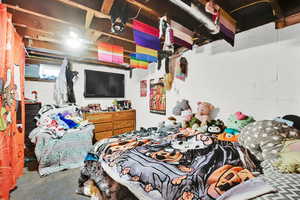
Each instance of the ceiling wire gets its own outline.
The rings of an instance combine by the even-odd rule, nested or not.
[[[135,17],[130,18],[131,21],[131,19],[135,19],[139,16],[141,9],[141,7],[140,7]]]
[[[249,4],[247,4],[245,5],[235,9],[229,12],[231,13],[231,14],[245,8],[258,4],[263,3],[270,3],[273,1],[271,0],[260,0],[258,1],[253,2]]]

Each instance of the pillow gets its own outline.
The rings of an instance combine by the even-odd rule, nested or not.
[[[278,168],[279,171],[283,173],[300,173],[300,140],[291,140],[284,142],[284,146],[282,150],[279,154],[280,157],[278,161],[274,162],[273,165]]]
[[[250,152],[254,155],[261,161],[268,159],[274,159],[278,158],[279,154],[283,147],[283,142],[290,138],[300,139],[300,132],[296,129],[288,126],[284,123],[278,122],[274,120],[263,120],[261,121],[253,122],[242,129],[240,135],[238,139],[241,145],[250,150]]]

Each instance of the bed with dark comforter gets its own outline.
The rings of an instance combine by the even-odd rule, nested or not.
[[[161,199],[170,200],[215,199],[210,196],[208,189],[209,185],[207,182],[209,176],[217,169],[225,165],[241,166],[246,169],[253,171],[257,170],[254,164],[246,150],[237,144],[217,141],[213,138],[199,133],[189,129],[183,129],[178,132],[177,131],[169,132],[154,131],[154,130],[138,132],[137,131],[102,140],[95,144],[93,148],[87,156],[85,160],[85,165],[82,169],[79,181],[79,192],[82,188],[87,180],[92,180],[101,191],[102,199],[135,199],[152,200]]]

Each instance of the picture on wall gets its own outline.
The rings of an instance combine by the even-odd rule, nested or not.
[[[146,97],[147,95],[147,80],[144,80],[140,81],[140,97]]]
[[[164,115],[166,115],[166,91],[164,83],[164,78],[159,78],[158,82],[157,80],[156,82],[155,79],[151,79],[150,82],[150,112],[153,113]]]

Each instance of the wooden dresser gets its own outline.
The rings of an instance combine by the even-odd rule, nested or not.
[[[89,120],[89,123],[90,122],[94,123],[95,127],[94,134],[94,140],[96,141],[113,136],[117,135],[137,129],[136,128],[136,111],[134,110],[130,110],[126,111],[111,112],[91,113],[85,113],[84,115],[84,119]]]

